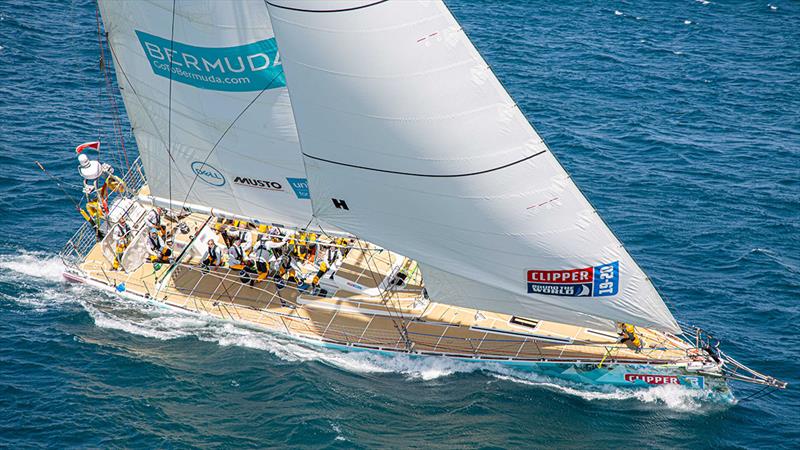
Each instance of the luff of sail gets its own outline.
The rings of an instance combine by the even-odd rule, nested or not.
[[[619,321],[680,333],[680,328],[647,277],[600,218],[522,114],[441,1],[300,1],[268,0],[269,12],[281,52],[310,184],[314,212],[318,219],[420,261],[431,298],[442,302],[587,326]]]
[[[300,227],[307,226],[312,216],[307,183],[281,63],[265,5],[261,0],[148,0],[134,1],[100,0],[99,6],[116,66],[117,77],[147,176],[151,194],[163,202],[171,200],[173,205],[194,204],[225,211],[235,215],[260,219],[266,222]]]

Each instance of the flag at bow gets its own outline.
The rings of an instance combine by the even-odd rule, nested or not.
[[[84,150],[89,149],[93,149],[97,151],[99,151],[100,146],[100,142],[99,141],[95,141],[93,142],[87,142],[77,146],[75,150],[76,150],[76,154],[81,154]]]

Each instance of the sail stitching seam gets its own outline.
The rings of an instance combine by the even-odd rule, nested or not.
[[[354,7],[338,9],[326,10],[311,10],[279,5],[273,3],[273,2],[267,1],[265,2],[269,5],[277,8],[294,11],[300,12],[321,13],[330,13],[347,12],[366,8],[380,4],[384,3],[389,0],[380,0],[373,3],[368,4]]]
[[[528,160],[547,152],[545,149],[525,157],[519,160],[494,168],[469,173],[457,174],[424,174],[389,170],[357,165],[330,160],[303,153],[303,156],[316,160],[338,165],[360,169],[393,174],[410,176],[436,178],[449,178],[473,176],[492,172],[510,167]]]

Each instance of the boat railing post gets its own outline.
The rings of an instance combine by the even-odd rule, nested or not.
[[[528,337],[524,338],[519,347],[514,357],[517,358],[518,358],[521,352],[525,345],[528,341]]]

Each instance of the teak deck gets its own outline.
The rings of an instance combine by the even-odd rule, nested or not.
[[[131,273],[114,271],[97,243],[79,267],[93,281],[111,286],[124,283],[126,292],[180,308],[303,338],[350,346],[393,351],[505,360],[511,359],[549,361],[667,363],[686,362],[692,346],[674,336],[651,330],[636,328],[646,344],[640,352],[618,342],[615,333],[538,320],[535,327],[513,324],[508,315],[447,305],[421,298],[421,275],[415,270],[407,288],[383,297],[371,297],[339,291],[333,299],[303,294],[289,285],[278,291],[274,281],[267,279],[251,287],[240,282],[237,269],[213,268],[207,273],[200,271],[198,259],[184,260],[173,268],[168,263],[155,270],[153,264],[146,263]],[[335,276],[371,288],[377,287],[391,269],[392,262],[401,256],[365,243],[350,250]],[[193,213],[183,221],[191,224],[191,234],[175,236],[177,240],[188,244],[189,235],[195,235],[208,217]],[[404,259],[402,263],[406,268],[414,266],[414,261]]]

